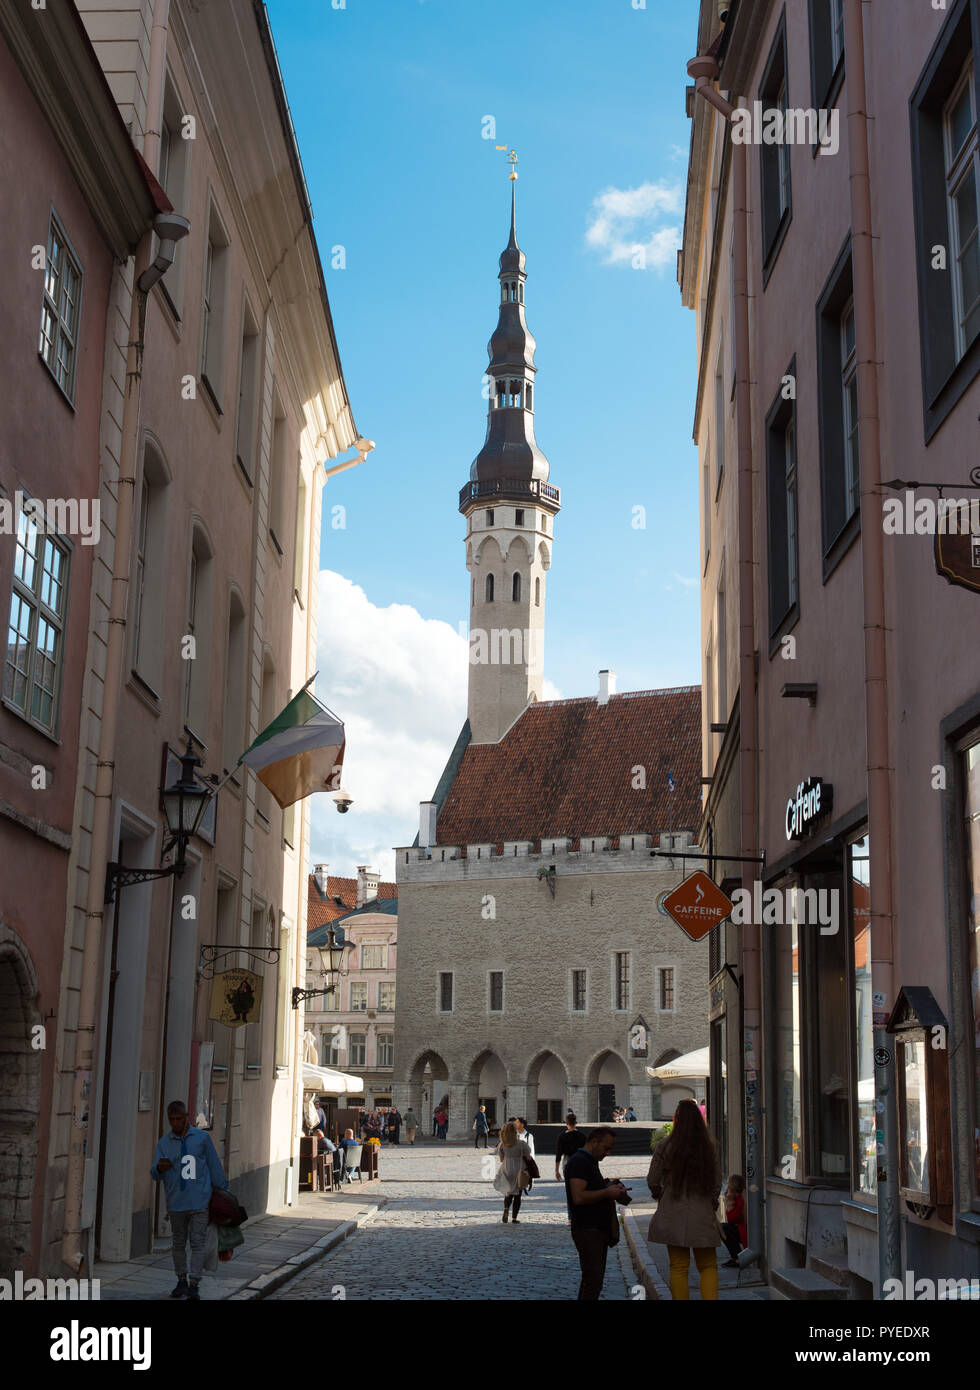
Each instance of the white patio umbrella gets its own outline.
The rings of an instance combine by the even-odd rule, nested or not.
[[[709,1048],[706,1046],[675,1058],[658,1067],[647,1066],[645,1070],[650,1077],[662,1080],[682,1078],[706,1078],[710,1075],[709,1060]],[[722,1063],[723,1075],[727,1070],[726,1065]]]

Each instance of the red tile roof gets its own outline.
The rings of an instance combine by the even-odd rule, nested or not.
[[[531,704],[498,744],[467,746],[437,818],[437,844],[454,845],[537,839],[541,836],[613,835],[630,831],[660,834],[669,828],[697,830],[701,815],[701,693],[700,686],[616,694],[603,706],[593,697]],[[637,766],[645,768],[645,787],[634,788]],[[676,789],[670,794],[668,774],[672,770]]]
[[[327,875],[327,894],[321,893],[314,875],[310,874],[308,878],[308,904],[307,927],[312,930],[344,915],[356,907],[357,889],[357,879]],[[396,883],[379,882],[377,897],[382,898],[397,898],[397,887]]]

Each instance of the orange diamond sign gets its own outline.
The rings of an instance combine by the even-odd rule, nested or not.
[[[692,940],[699,941],[733,912],[735,906],[706,873],[698,869],[662,900],[662,907]]]

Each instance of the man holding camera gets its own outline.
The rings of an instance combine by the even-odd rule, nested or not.
[[[616,1134],[610,1127],[600,1126],[591,1131],[583,1146],[566,1159],[564,1177],[572,1237],[578,1252],[582,1275],[577,1300],[598,1300],[603,1286],[607,1254],[611,1241],[612,1224],[617,1219],[610,1202],[627,1203],[631,1200],[626,1187],[620,1182],[603,1178],[598,1165],[612,1150]]]

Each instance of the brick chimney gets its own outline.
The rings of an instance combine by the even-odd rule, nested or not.
[[[328,864],[317,864],[314,868],[314,878],[318,889],[322,895],[326,896],[328,889]]]
[[[366,866],[357,866],[357,888],[356,907],[361,908],[368,902],[377,898],[380,879],[380,874]]]
[[[616,672],[607,669],[599,670],[599,688],[597,700],[599,705],[605,705],[616,691]]]

